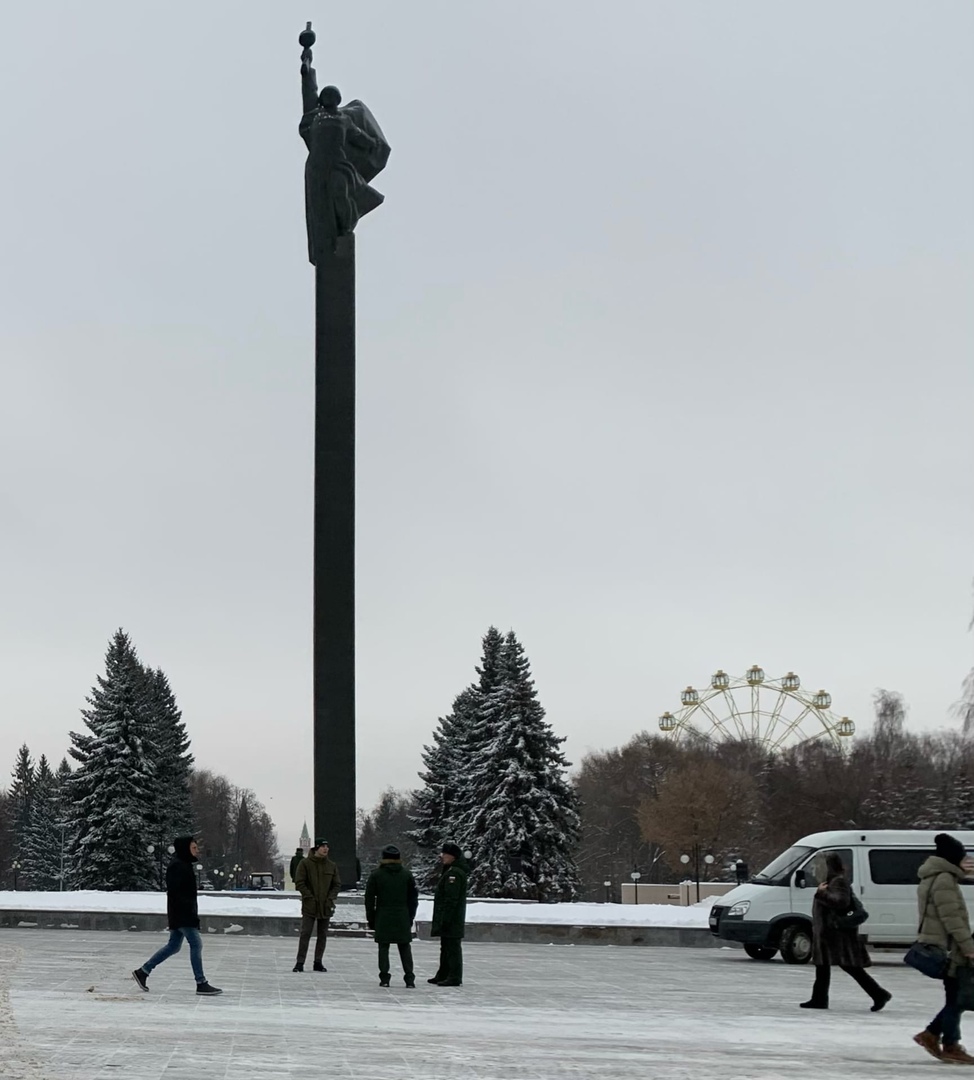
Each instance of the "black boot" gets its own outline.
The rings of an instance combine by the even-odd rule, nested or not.
[[[808,1001],[800,1003],[798,1007],[805,1009],[828,1009],[828,1004],[819,1002],[818,1002],[813,999]]]
[[[293,972],[304,972],[304,965],[301,963],[296,963],[292,969]]]
[[[327,968],[323,964],[321,961],[315,960],[313,966],[313,971],[318,972],[326,972]]]
[[[391,977],[388,973],[384,975],[380,975],[379,979],[379,983],[380,987],[388,988],[390,985]]]
[[[891,999],[893,995],[888,991],[884,990],[874,998],[874,1002],[870,1011],[875,1012],[880,1012]]]
[[[207,982],[204,982],[197,985],[196,991],[197,995],[214,996],[222,994],[223,990],[213,986]]]
[[[404,976],[404,980],[406,988],[415,988],[415,977],[411,975]]]

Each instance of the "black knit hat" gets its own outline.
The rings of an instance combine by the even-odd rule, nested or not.
[[[462,850],[458,845],[452,842],[445,842],[441,849],[442,853],[450,855],[456,858],[462,858]]]
[[[381,856],[382,860],[401,860],[401,853],[399,848],[394,845],[388,845],[382,849]]]
[[[935,838],[936,854],[951,863],[958,866],[967,855],[966,847],[961,841],[946,833],[940,833]]]
[[[314,842],[314,850],[322,846],[329,846],[328,840],[324,838],[316,838]]]

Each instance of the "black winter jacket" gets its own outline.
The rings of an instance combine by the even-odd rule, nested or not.
[[[201,928],[198,914],[197,881],[193,865],[198,860],[190,853],[188,840],[176,840],[175,845],[175,852],[166,872],[168,925],[170,929],[189,928]]]

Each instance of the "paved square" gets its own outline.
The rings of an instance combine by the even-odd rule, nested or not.
[[[437,944],[416,942],[418,988],[408,991],[394,969],[392,989],[378,988],[374,944],[366,940],[332,939],[326,954],[327,974],[292,974],[295,942],[281,939],[208,936],[203,944],[206,976],[226,992],[216,999],[197,999],[186,948],[151,974],[149,995],[140,992],[128,974],[164,941],[163,934],[21,930],[0,931],[0,1076],[7,1080],[196,1080],[305,1078],[528,1080],[568,1077],[670,1080],[814,1077],[818,1080],[911,1077],[942,1067],[912,1044],[911,1037],[939,1008],[939,986],[902,966],[898,954],[880,959],[872,972],[895,996],[883,1014],[869,1014],[867,999],[846,976],[834,972],[832,1010],[813,1014],[796,1008],[810,990],[812,969],[749,961],[740,951],[482,944],[465,947],[465,985],[458,989],[428,987],[424,979],[435,969]]]

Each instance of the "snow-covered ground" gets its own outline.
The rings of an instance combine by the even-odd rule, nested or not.
[[[579,926],[662,926],[707,928],[710,900],[690,907],[662,905],[627,905],[588,903],[562,904],[508,903],[504,904],[470,901],[467,908],[467,921],[479,923],[500,923],[563,924]],[[165,913],[166,902],[164,894],[153,892],[58,892],[0,891],[0,909],[140,913]],[[300,899],[296,894],[264,898],[251,896],[213,895],[201,893],[199,897],[200,914],[219,916],[262,916],[297,917],[300,913]],[[426,922],[431,918],[432,902],[421,899],[417,919]],[[354,918],[354,908],[347,913],[340,909],[339,917]]]
[[[394,949],[392,988],[378,987],[375,945],[364,939],[333,939],[325,955],[327,974],[292,974],[295,943],[284,938],[208,936],[204,944],[205,974],[226,992],[215,1000],[196,997],[186,948],[154,971],[143,995],[128,974],[162,941],[159,934],[112,934],[63,930],[2,930],[0,934],[0,1076],[5,1080],[300,1080],[318,1076],[334,1080],[772,1080],[908,1080],[936,1072],[937,1064],[910,1041],[939,1008],[943,988],[903,966],[899,956],[875,963],[871,973],[894,994],[885,1011],[871,1015],[868,1000],[847,975],[834,971],[830,1011],[812,1013],[796,1007],[809,993],[814,972],[808,967],[749,961],[741,950],[483,944],[464,947],[464,986],[452,989],[426,985],[439,957],[435,943],[419,942],[413,948],[419,984],[405,990]],[[974,1036],[974,1016],[965,1013],[964,1023]]]

